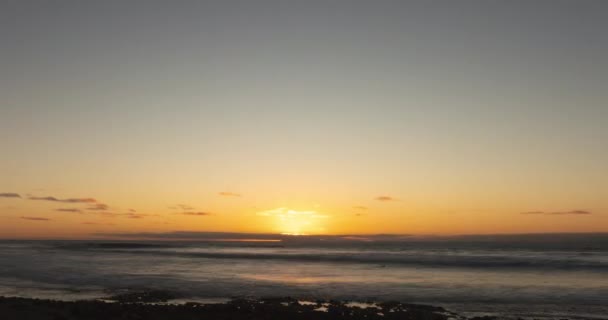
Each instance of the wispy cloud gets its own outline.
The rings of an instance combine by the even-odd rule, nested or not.
[[[29,200],[44,201],[58,202],[65,203],[97,203],[97,200],[93,198],[76,198],[60,199],[52,196],[40,197],[32,196],[28,198]]]
[[[59,198],[52,196],[38,197],[40,196],[29,196],[27,199],[37,201],[45,201],[58,203],[79,204],[87,205],[88,207],[82,209],[72,208],[64,208],[56,209],[56,211],[63,212],[84,213],[85,210],[90,211],[106,211],[110,208],[107,204],[99,202],[96,198]]]
[[[368,210],[368,207],[362,206],[353,206],[353,209],[360,210]]]
[[[189,205],[179,204],[178,205],[171,207],[168,208],[174,210],[178,210],[181,212],[175,212],[174,214],[184,215],[197,216],[206,216],[211,215],[211,213],[204,211],[199,211],[195,208]]]
[[[21,219],[35,221],[50,221],[51,219],[40,217],[23,216],[22,215]]]
[[[131,212],[121,213],[112,212],[108,212],[102,211],[102,212],[97,213],[103,217],[114,218],[120,217],[124,218],[135,219],[142,219],[148,217],[157,216],[159,215],[153,214],[135,213]]]
[[[112,226],[116,224],[111,223],[107,223],[91,222],[82,222],[82,224],[87,225],[105,225]]]
[[[244,233],[216,232],[202,232],[180,231],[173,231],[169,232],[158,232],[130,233],[98,233],[96,235],[111,238],[149,239],[177,239],[200,240],[204,241],[207,240],[215,241],[220,240],[272,240],[284,238],[288,238],[287,236],[272,234]]]
[[[521,212],[521,214],[530,215],[542,214],[546,214],[545,212],[541,211],[529,211],[525,212]]]
[[[195,208],[189,205],[183,204],[176,204],[178,205],[168,207],[169,209],[174,210],[194,210]]]
[[[94,211],[104,211],[109,209],[109,206],[105,204],[101,203],[96,203],[96,204],[92,206],[87,208],[87,210]]]
[[[134,219],[142,219],[151,215],[144,214],[130,213],[126,213],[121,215],[127,218]]]
[[[157,217],[158,215],[159,214],[154,214],[136,213],[132,213],[131,212],[127,213],[119,214],[119,216],[120,216],[132,219],[141,219],[149,217]]]
[[[200,216],[206,216],[211,215],[211,214],[207,212],[193,211],[185,211],[185,212],[178,213],[183,215]]]
[[[379,196],[375,198],[375,200],[382,201],[396,201],[396,198],[394,198],[390,196]]]
[[[589,215],[593,213],[591,211],[583,210],[572,210],[570,211],[555,211],[551,212],[541,211],[535,211],[521,212],[521,214],[528,215]]]
[[[0,198],[21,198],[21,196],[17,193],[0,193]]]
[[[80,209],[74,208],[60,208],[55,210],[55,211],[62,212],[81,213],[84,212]]]
[[[221,192],[217,193],[221,196],[232,197],[241,197],[242,195],[238,193],[230,192],[229,192],[223,191],[225,192]]]

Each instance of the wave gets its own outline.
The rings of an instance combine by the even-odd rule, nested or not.
[[[166,244],[147,243],[131,242],[88,242],[86,243],[78,243],[60,244],[56,246],[57,248],[72,249],[134,249],[157,248],[169,248],[174,246]]]
[[[319,263],[374,264],[380,266],[400,266],[446,268],[463,268],[517,270],[551,270],[608,272],[608,251],[598,250],[573,251],[569,250],[541,250],[499,249],[468,245],[457,248],[430,248],[424,243],[407,247],[402,244],[376,247],[355,246],[331,247],[319,247],[273,246],[246,244],[214,244],[163,242],[91,242],[65,242],[29,243],[31,249],[40,250],[57,250],[78,251],[99,254],[141,255],[195,259],[205,259],[273,261]],[[25,249],[20,246],[12,249],[17,250]]]
[[[205,251],[189,252],[169,250],[104,250],[104,252],[137,255],[137,254],[189,258],[214,259],[265,260],[302,262],[377,264],[381,266],[396,265],[430,267],[479,268],[530,269],[583,270],[608,272],[608,260],[606,256],[583,255],[575,256],[569,255],[556,256],[521,254],[516,253],[499,255],[493,254],[449,254],[435,253],[431,254],[406,252],[366,252],[362,251],[356,252],[295,252],[290,253],[282,252],[255,252]]]

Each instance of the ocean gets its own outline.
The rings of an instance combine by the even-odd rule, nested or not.
[[[71,300],[103,298],[122,290],[159,290],[171,292],[179,298],[174,301],[222,302],[232,298],[292,297],[304,300],[329,299],[368,302],[396,300],[442,306],[465,315],[505,315],[515,318],[587,318],[608,319],[608,234],[555,234],[549,235],[434,237],[398,237],[388,236],[352,237],[283,236],[249,239],[227,238],[181,241],[172,240],[0,241],[0,296],[11,296]]]

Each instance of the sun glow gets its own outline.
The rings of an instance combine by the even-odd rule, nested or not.
[[[313,211],[302,211],[285,208],[278,208],[275,209],[259,212],[258,215],[268,217],[274,220],[275,227],[281,234],[290,235],[304,235],[325,232],[324,224],[324,220],[330,216]]]

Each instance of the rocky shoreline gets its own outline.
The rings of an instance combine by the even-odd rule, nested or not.
[[[0,297],[0,318],[6,320],[92,320],[125,319],[145,319],[158,320],[162,319],[181,320],[208,319],[260,320],[265,319],[315,320],[328,319],[397,319],[412,320],[417,319],[430,320],[467,319],[440,307],[396,302],[385,302],[362,307],[339,301],[323,301],[305,302],[290,298],[270,298],[257,300],[243,299],[235,299],[225,303],[209,304],[191,303],[179,304],[161,303],[169,296],[155,293],[140,294],[130,293],[112,297],[114,302],[98,300],[62,301],[7,297]],[[495,318],[485,317],[483,318],[471,318],[477,320],[487,320]]]

